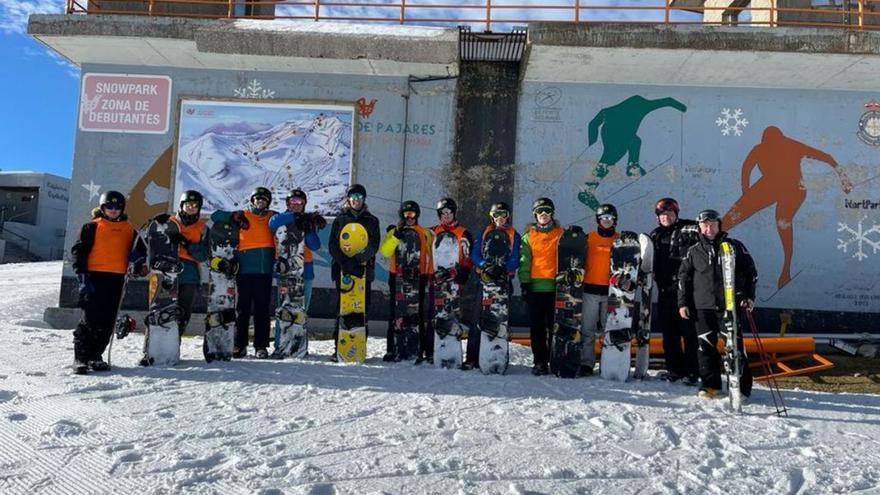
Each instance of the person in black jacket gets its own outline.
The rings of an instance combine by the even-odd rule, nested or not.
[[[723,241],[729,241],[734,249],[735,263],[735,276],[734,285],[735,297],[739,307],[749,312],[753,310],[757,272],[752,258],[742,243],[727,236],[726,232],[721,231],[721,216],[716,210],[703,210],[697,218],[700,230],[699,241],[689,249],[680,266],[679,277],[678,304],[680,316],[685,319],[694,319],[698,335],[700,371],[702,382],[699,397],[712,398],[721,390],[721,362],[717,345],[724,305],[724,296],[720,246]],[[752,377],[747,364],[743,369],[740,385],[742,396],[749,397],[752,385]],[[743,352],[741,333],[736,345]]]
[[[342,212],[336,217],[332,225],[328,245],[329,252],[332,259],[331,272],[331,279],[335,284],[337,292],[336,304],[338,312],[340,281],[340,270],[356,276],[365,276],[365,321],[369,320],[368,314],[370,305],[371,295],[370,285],[375,275],[375,256],[379,249],[380,235],[379,219],[369,212],[366,203],[366,188],[359,183],[348,187],[346,205]],[[340,231],[350,223],[359,223],[364,227],[368,235],[368,245],[363,251],[352,257],[345,256],[340,247],[339,240]],[[338,318],[332,335],[335,343],[338,339]],[[332,358],[336,359],[335,351]]]
[[[679,218],[680,210],[678,202],[672,198],[662,198],[654,206],[659,226],[652,231],[650,235],[654,246],[654,257],[653,261],[654,279],[658,291],[657,320],[662,332],[663,349],[667,374],[663,377],[671,382],[680,380],[687,385],[697,385],[699,381],[698,346],[696,332],[692,321],[680,318],[677,295],[679,268],[690,247],[698,240],[699,230],[695,221]]]

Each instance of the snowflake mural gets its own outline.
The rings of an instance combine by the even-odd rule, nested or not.
[[[880,249],[880,239],[872,240],[868,237],[874,234],[880,235],[880,225],[874,225],[866,231],[863,226],[863,222],[866,217],[863,217],[858,223],[855,229],[846,224],[838,222],[838,226],[837,232],[843,232],[850,237],[846,239],[837,239],[838,243],[837,248],[847,253],[850,246],[853,245],[857,247],[856,252],[851,256],[859,261],[861,261],[869,256],[863,250],[865,243],[873,249],[873,254],[877,254]]]
[[[732,133],[736,136],[741,136],[743,131],[748,124],[748,120],[743,117],[743,113],[741,109],[735,109],[732,111],[728,108],[723,108],[720,115],[715,122],[720,129],[723,136],[728,136]]]
[[[234,96],[242,98],[261,99],[272,99],[275,95],[275,91],[263,88],[261,84],[258,80],[254,79],[247,86],[240,88],[234,90]]]

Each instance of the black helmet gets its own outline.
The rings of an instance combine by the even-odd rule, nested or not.
[[[118,206],[120,210],[125,211],[126,200],[124,195],[120,192],[111,190],[112,191],[107,191],[101,194],[99,201],[99,205],[103,208],[105,206],[109,204]]]
[[[255,198],[263,198],[267,200],[267,203],[271,204],[272,200],[272,194],[270,190],[264,187],[255,188],[250,197],[250,201],[252,204]]]
[[[449,209],[455,216],[457,213],[457,205],[455,201],[451,198],[443,198],[437,203],[436,207],[438,218],[442,213],[442,209]]]
[[[546,197],[543,197],[536,199],[532,206],[532,210],[533,214],[537,214],[537,210],[540,208],[550,208],[551,214],[555,212],[555,206],[552,200]]]
[[[596,222],[599,223],[600,216],[608,215],[613,215],[614,225],[616,226],[618,219],[618,213],[616,207],[610,204],[601,204],[596,210],[595,216],[596,218]]]
[[[182,193],[180,197],[179,203],[179,207],[182,211],[184,203],[189,202],[197,202],[199,210],[201,210],[203,203],[203,198],[202,194],[197,191],[193,190],[187,190]]]
[[[655,214],[659,216],[662,213],[668,211],[672,211],[678,216],[680,212],[680,208],[678,202],[672,198],[666,197],[666,198],[659,199],[655,205]]]
[[[307,200],[307,195],[300,187],[295,189],[291,190],[285,199],[285,203],[289,202],[292,198],[301,198],[306,204]]]
[[[704,222],[717,221],[719,224],[719,229],[721,222],[721,215],[715,210],[711,209],[701,210],[696,219],[700,223]]]
[[[417,219],[420,215],[420,207],[417,202],[410,200],[402,202],[399,208],[398,213],[400,218],[404,218],[404,213],[409,212],[415,212]]]
[[[490,217],[495,217],[496,212],[507,212],[508,216],[510,216],[511,212],[510,208],[508,204],[502,201],[493,204],[490,209]]]
[[[360,194],[366,197],[366,190],[364,186],[360,184],[353,184],[348,188],[346,192],[346,196],[350,196],[353,194]]]

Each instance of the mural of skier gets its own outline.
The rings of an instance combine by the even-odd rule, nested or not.
[[[627,158],[626,176],[642,176],[646,173],[639,162],[642,141],[637,134],[643,119],[650,113],[660,108],[671,107],[685,113],[688,107],[674,98],[662,98],[650,100],[638,95],[634,95],[613,106],[601,109],[588,125],[588,145],[591,146],[601,137],[603,148],[602,156],[586,182],[584,189],[578,195],[578,200],[593,211],[600,205],[594,193],[600,182],[609,172],[609,168],[618,163],[626,154]]]
[[[801,161],[805,158],[817,160],[828,164],[838,174],[843,192],[847,194],[851,191],[853,186],[846,174],[831,155],[805,144],[785,136],[778,127],[770,126],[764,130],[761,142],[753,147],[742,164],[741,177],[742,195],[734,203],[722,219],[722,225],[725,230],[730,230],[756,213],[776,203],[776,226],[783,247],[784,261],[777,283],[779,290],[791,281],[791,263],[793,255],[793,227],[794,217],[806,198],[807,192],[802,182]],[[750,174],[756,166],[762,175],[754,183],[750,185]]]

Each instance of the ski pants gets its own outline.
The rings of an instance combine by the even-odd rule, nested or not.
[[[185,332],[191,318],[193,305],[200,289],[200,284],[179,284],[178,289],[178,304],[180,311],[180,315],[178,321],[179,334],[182,337]]]
[[[371,280],[365,278],[365,299],[364,319],[367,338],[369,335],[369,311],[371,299]],[[336,294],[335,309],[334,314],[338,315],[335,320],[333,334],[333,342],[338,342],[339,327],[340,321],[338,317],[340,310],[340,300],[341,296],[339,279],[335,282]]]
[[[595,341],[597,335],[603,336],[607,311],[607,294],[594,294],[585,292],[584,295],[582,311],[582,340],[583,344],[581,350],[581,366],[593,368],[596,362]]]
[[[549,365],[555,310],[555,292],[530,292],[527,298],[530,321],[530,339],[534,365]]]
[[[245,274],[239,273],[236,278],[237,287],[236,324],[235,347],[246,350],[248,343],[248,334],[250,319],[253,314],[254,328],[254,336],[253,343],[255,349],[264,349],[269,347],[271,313],[270,308],[272,293],[272,274]]]
[[[433,335],[430,327],[425,324],[425,300],[427,289],[427,281],[425,276],[419,276],[418,305],[418,325],[420,345],[419,356],[433,357]],[[395,354],[395,346],[394,339],[395,333],[394,329],[396,316],[396,302],[395,298],[397,274],[390,274],[389,279],[390,295],[391,295],[389,312],[388,329],[386,335],[386,352],[390,354]]]
[[[91,272],[88,276],[95,291],[81,297],[84,312],[81,320],[74,331],[74,351],[76,361],[86,362],[100,359],[109,342],[114,329],[119,305],[123,290],[125,279],[123,274],[100,272]]]
[[[695,317],[695,322],[699,345],[699,356],[700,374],[703,387],[708,387],[718,390],[722,390],[722,369],[721,356],[717,348],[718,339],[720,331],[722,312],[714,310],[697,310],[692,312],[692,317]],[[736,344],[743,356],[743,370],[740,385],[742,395],[748,397],[752,388],[752,377],[743,346],[742,333],[740,332]]]
[[[665,362],[667,371],[680,377],[689,376],[696,377],[700,374],[698,358],[698,346],[696,332],[693,320],[680,318],[676,292],[672,290],[659,294],[657,307],[658,319],[662,332],[662,339]]]

